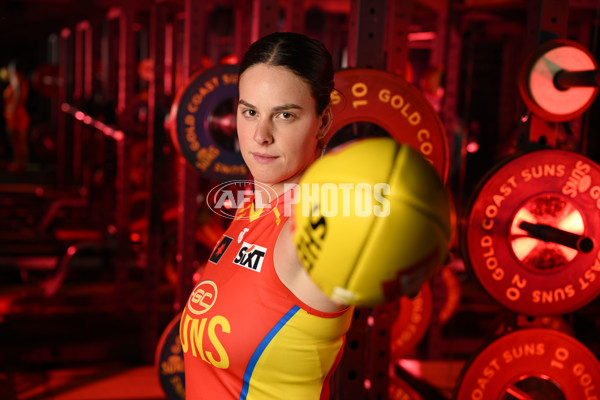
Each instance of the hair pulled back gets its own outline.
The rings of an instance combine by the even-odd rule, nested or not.
[[[316,106],[317,115],[321,115],[330,102],[330,94],[333,89],[334,83],[333,79],[334,73],[332,59],[330,53],[322,42],[299,33],[285,32],[275,32],[264,37],[251,44],[241,61],[239,75],[243,74],[245,70],[257,64],[263,64],[286,67],[309,84]]]

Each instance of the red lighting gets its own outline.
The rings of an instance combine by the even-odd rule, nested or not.
[[[472,141],[467,144],[466,149],[468,153],[475,153],[479,150],[479,146],[477,142],[473,141]]]
[[[109,9],[106,16],[107,16],[107,19],[110,20],[116,19],[120,17],[122,13],[121,9],[116,7],[112,7],[114,8]]]
[[[225,199],[223,203],[223,207],[227,209],[231,209],[233,205],[232,206],[232,201],[229,199]]]
[[[76,25],[76,29],[81,30],[87,30],[91,28],[91,23],[90,25],[89,21],[81,21]]]
[[[74,114],[75,119],[82,121],[84,119],[85,115],[84,113],[80,111],[76,111]]]
[[[195,271],[192,278],[195,286],[196,285],[200,282],[201,275],[199,271]]]
[[[408,36],[408,40],[412,42],[417,41],[427,41],[432,40],[436,38],[436,33],[434,32],[429,31],[425,32],[417,32],[409,33]]]
[[[122,131],[118,130],[119,131],[114,131],[112,136],[116,141],[120,141],[124,139],[124,133]]]
[[[402,359],[397,361],[399,365],[413,376],[418,377],[422,377],[423,375],[422,365],[420,361],[419,360],[409,359]]]
[[[139,243],[141,239],[141,235],[140,234],[136,232],[132,232],[130,235],[130,241],[134,243]]]

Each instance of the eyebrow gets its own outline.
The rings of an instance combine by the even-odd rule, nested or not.
[[[276,111],[275,112],[293,109],[301,109],[303,108],[299,105],[292,103],[288,103],[286,104],[280,105],[272,108],[272,111]],[[238,104],[240,104],[250,108],[256,108],[255,106],[249,103],[242,99],[238,100]]]

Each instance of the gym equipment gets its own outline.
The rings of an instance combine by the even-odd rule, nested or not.
[[[498,338],[489,344],[464,367],[453,397],[458,400],[469,399],[475,400],[488,399],[553,399],[576,400],[597,398],[600,389],[594,383],[600,380],[600,366],[593,353],[577,340],[567,334],[551,329],[532,328],[514,331]]]
[[[585,157],[569,151],[547,149],[522,154],[500,164],[490,171],[477,191],[469,208],[462,242],[465,259],[486,291],[500,303],[509,309],[529,316],[554,315],[570,312],[588,303],[600,293],[600,254],[597,243],[600,236],[600,167]]]
[[[332,299],[341,303],[369,306],[386,302],[403,295],[416,293],[446,257],[451,232],[448,194],[437,172],[418,152],[408,145],[401,145],[391,138],[380,137],[357,140],[327,154],[311,165],[300,181],[298,199],[293,209],[294,227],[293,239],[302,263],[315,283]]]
[[[409,354],[418,344],[425,334],[429,326],[433,312],[431,286],[426,281],[421,288],[418,294],[412,299],[406,296],[402,296],[399,300],[399,313],[397,318],[391,328],[391,349],[392,359],[396,359],[401,358]]]
[[[457,310],[458,310],[461,296],[461,291],[460,282],[455,273],[450,267],[446,266],[440,270],[439,274],[443,283],[443,298],[444,300],[438,314],[438,318],[441,325],[445,324],[453,317]]]
[[[59,75],[59,69],[57,65],[51,64],[42,64],[36,68],[32,74],[31,79],[32,88],[38,92],[43,96],[50,98],[54,98],[58,97],[58,93],[61,85],[62,84]]]
[[[494,331],[494,336],[499,336],[516,329],[529,328],[538,328],[553,329],[574,337],[574,333],[572,328],[562,316],[550,316],[530,317],[522,315],[511,314],[509,319],[506,315],[502,316],[502,320],[496,327]]]
[[[181,400],[185,399],[185,381],[183,352],[179,336],[181,313],[178,313],[171,321],[164,330],[159,340],[155,354],[155,366],[157,370],[160,385],[169,400]]]
[[[393,371],[393,375],[391,372],[389,392],[390,399],[410,400],[447,400],[447,397],[440,392],[439,389],[417,376],[413,375],[415,371],[411,372],[408,368],[405,367],[403,362],[397,362],[392,365]],[[394,393],[391,389],[395,389]]]
[[[433,296],[432,280],[425,282],[415,297],[402,296],[398,301],[399,309],[398,315],[391,328],[391,353],[393,359],[410,357],[411,353],[421,341],[430,327],[434,313],[434,301],[440,301],[440,305],[436,316],[440,325],[445,325],[458,309],[460,298],[460,282],[450,267],[446,266],[435,273],[432,279],[439,278],[441,284],[434,287],[440,292]]]
[[[388,399],[393,400],[425,400],[422,396],[418,394],[416,390],[409,385],[404,381],[392,375],[390,379]]]
[[[172,142],[181,155],[197,170],[207,178],[219,182],[236,179],[247,178],[248,172],[238,148],[236,128],[236,111],[238,72],[238,65],[220,65],[209,69],[200,71],[191,77],[187,84],[178,92],[172,104],[170,115],[170,128]]]
[[[339,141],[338,136],[348,134],[341,129],[352,123],[365,122],[377,125],[399,142],[408,144],[415,149],[434,166],[445,182],[447,176],[449,160],[448,147],[445,130],[436,112],[421,92],[401,77],[385,71],[362,68],[339,70],[335,75],[335,90],[331,94],[333,118],[333,122],[328,135],[328,147]]]
[[[543,43],[528,56],[521,69],[519,77],[519,90],[522,98],[528,108],[542,119],[558,122],[572,120],[585,111],[592,103],[598,91],[600,84],[600,71],[592,54],[583,46],[576,42],[564,39],[553,39]]]

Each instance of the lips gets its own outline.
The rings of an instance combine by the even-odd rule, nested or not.
[[[273,156],[268,154],[253,152],[252,155],[257,162],[263,164],[267,164],[272,162],[279,157]]]

